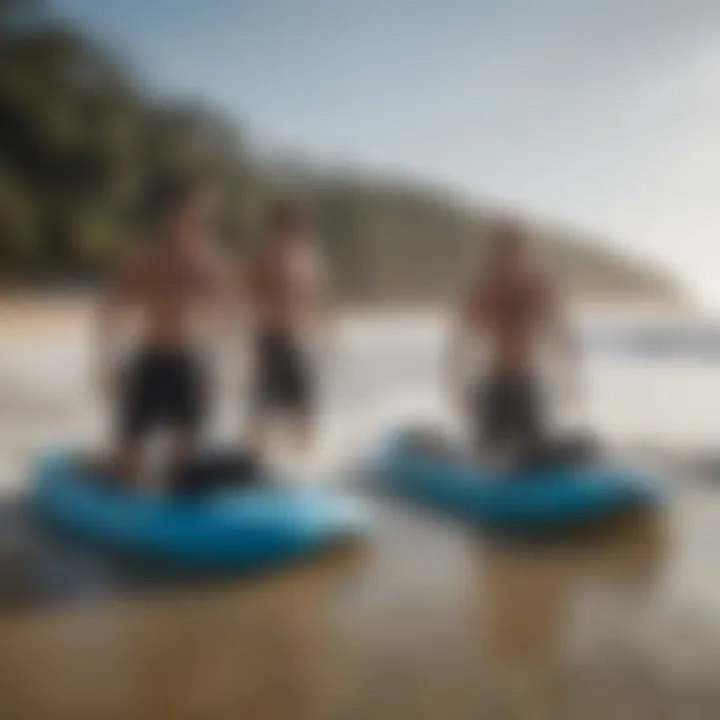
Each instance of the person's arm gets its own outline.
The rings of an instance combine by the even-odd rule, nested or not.
[[[244,356],[240,339],[243,324],[240,279],[234,259],[225,251],[218,247],[210,247],[205,260],[209,281],[210,292],[206,298],[205,325],[202,330],[206,346],[212,349],[213,371],[210,375],[209,392],[213,403],[221,404],[229,388],[233,388],[237,382],[239,367]]]
[[[234,335],[244,342],[250,331],[253,315],[252,268],[252,264],[249,260],[238,264],[235,267],[233,284],[234,290],[233,302],[235,321],[235,326],[233,330]]]
[[[335,345],[335,332],[337,328],[337,315],[332,291],[330,275],[323,256],[319,249],[315,247],[309,247],[303,252],[301,271],[304,276],[307,295],[307,311],[306,320],[310,334],[327,352]]]
[[[329,272],[326,264],[321,255],[317,254],[315,258],[314,266],[315,278],[315,310],[316,320],[322,334],[327,338],[332,338],[336,328],[337,318],[336,305]]]
[[[212,254],[210,260],[214,291],[212,315],[215,319],[215,339],[224,347],[236,337],[238,327],[241,323],[241,317],[244,309],[241,297],[241,277],[231,257],[224,252],[218,251]]]
[[[446,349],[445,362],[445,372],[452,404],[464,412],[467,408],[468,399],[467,384],[467,359],[470,355],[476,341],[476,337],[482,314],[482,302],[476,293],[466,293],[456,305],[451,321],[450,332]]]
[[[548,336],[557,365],[558,377],[562,386],[562,390],[566,397],[576,399],[580,396],[582,389],[582,355],[580,339],[570,319],[566,299],[555,286],[547,285],[541,289]]]
[[[234,357],[235,371],[240,367],[248,369],[251,355],[249,351],[252,341],[253,330],[255,326],[256,316],[254,285],[255,259],[251,257],[234,267],[233,322],[231,332],[232,357]]]
[[[121,261],[101,294],[97,310],[97,317],[94,340],[97,378],[101,391],[107,395],[112,395],[116,390],[119,358],[121,354],[126,320],[128,315],[133,277],[136,271],[136,253],[131,253]]]

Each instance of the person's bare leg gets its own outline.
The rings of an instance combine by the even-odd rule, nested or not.
[[[182,463],[195,454],[199,444],[199,434],[197,430],[193,429],[178,429],[171,432],[168,456],[168,461],[171,467],[175,467]]]
[[[182,467],[184,463],[195,455],[198,449],[200,437],[199,432],[195,429],[181,428],[171,431],[169,438],[168,451],[163,471],[160,476],[167,482],[167,477],[172,477],[172,473],[177,469]],[[153,488],[156,489],[166,490],[168,488]]]
[[[289,425],[290,437],[295,455],[300,462],[304,464],[308,461],[315,438],[315,424],[314,419],[310,414],[302,413],[291,416],[289,419]]]
[[[249,450],[252,456],[261,462],[265,460],[267,450],[270,420],[265,411],[259,410],[255,410],[250,415],[243,438],[240,439],[240,444],[241,450]]]
[[[109,480],[127,485],[129,487],[138,487],[140,483],[142,451],[142,446],[139,441],[126,439],[119,443],[106,461],[100,463],[99,472],[109,476]]]

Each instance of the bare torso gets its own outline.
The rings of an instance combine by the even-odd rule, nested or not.
[[[304,244],[295,246],[272,248],[263,251],[256,257],[249,268],[248,289],[255,321],[259,327],[284,331],[296,331],[306,324],[312,321],[318,298],[321,291],[322,279],[319,257],[312,247]]]
[[[185,347],[198,341],[198,336],[205,324],[204,319],[209,306],[218,293],[222,281],[217,258],[212,251],[202,249],[181,251],[156,244],[139,249],[131,258],[126,268],[122,281],[125,300],[135,313],[138,338],[141,345],[162,349]]]
[[[539,277],[528,274],[519,274],[515,277],[499,280],[490,280],[469,294],[464,310],[465,320],[472,330],[481,336],[489,350],[492,371],[503,373],[524,373],[532,368],[537,341],[545,323],[547,312],[547,294],[545,284]]]

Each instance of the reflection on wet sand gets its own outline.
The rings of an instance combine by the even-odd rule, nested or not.
[[[668,537],[664,518],[650,512],[621,519],[598,534],[575,539],[573,545],[521,552],[500,544],[483,548],[481,563],[485,590],[475,595],[480,604],[478,615],[484,653],[491,659],[494,692],[515,717],[563,717],[591,718],[598,708],[572,689],[574,664],[573,645],[584,632],[597,630],[592,616],[582,617],[583,602],[599,588],[605,593],[648,592],[652,587],[663,564]],[[613,717],[605,701],[605,709],[597,717]]]
[[[535,547],[491,542],[452,524],[430,520],[408,509],[389,507],[380,510],[379,537],[366,552],[336,555],[288,572],[245,582],[129,593],[92,602],[81,601],[6,615],[0,624],[0,700],[3,719],[86,718],[371,718],[578,718],[703,718],[691,708],[720,708],[720,697],[712,697],[712,684],[690,690],[687,683],[669,683],[654,655],[677,650],[655,628],[667,621],[661,601],[672,541],[663,517],[628,518],[614,528],[565,544]]]
[[[330,620],[326,613],[330,577],[334,591],[342,590],[342,575],[361,557],[347,554],[329,558],[306,568],[256,581],[220,585],[203,590],[196,588],[125,599],[114,598],[92,604],[82,603],[5,617],[2,624],[3,643],[0,652],[2,718],[147,718],[221,717],[319,718],[317,688],[329,685],[318,673],[328,667],[322,635]]]

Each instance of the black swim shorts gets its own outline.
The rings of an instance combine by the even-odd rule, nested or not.
[[[310,364],[300,343],[288,330],[264,329],[256,335],[255,360],[255,376],[253,392],[253,402],[256,410],[277,410],[303,414],[311,411],[314,399],[314,384]]]
[[[476,401],[476,438],[480,445],[491,448],[508,444],[518,448],[528,447],[537,443],[541,437],[543,429],[541,394],[538,384],[531,375],[523,373],[496,373],[484,380],[477,390]]]
[[[204,419],[206,407],[206,385],[203,363],[193,352],[183,349],[144,349],[131,358],[125,369],[119,408],[121,434],[125,439],[134,440],[159,427],[164,427],[192,432],[197,430]]]

